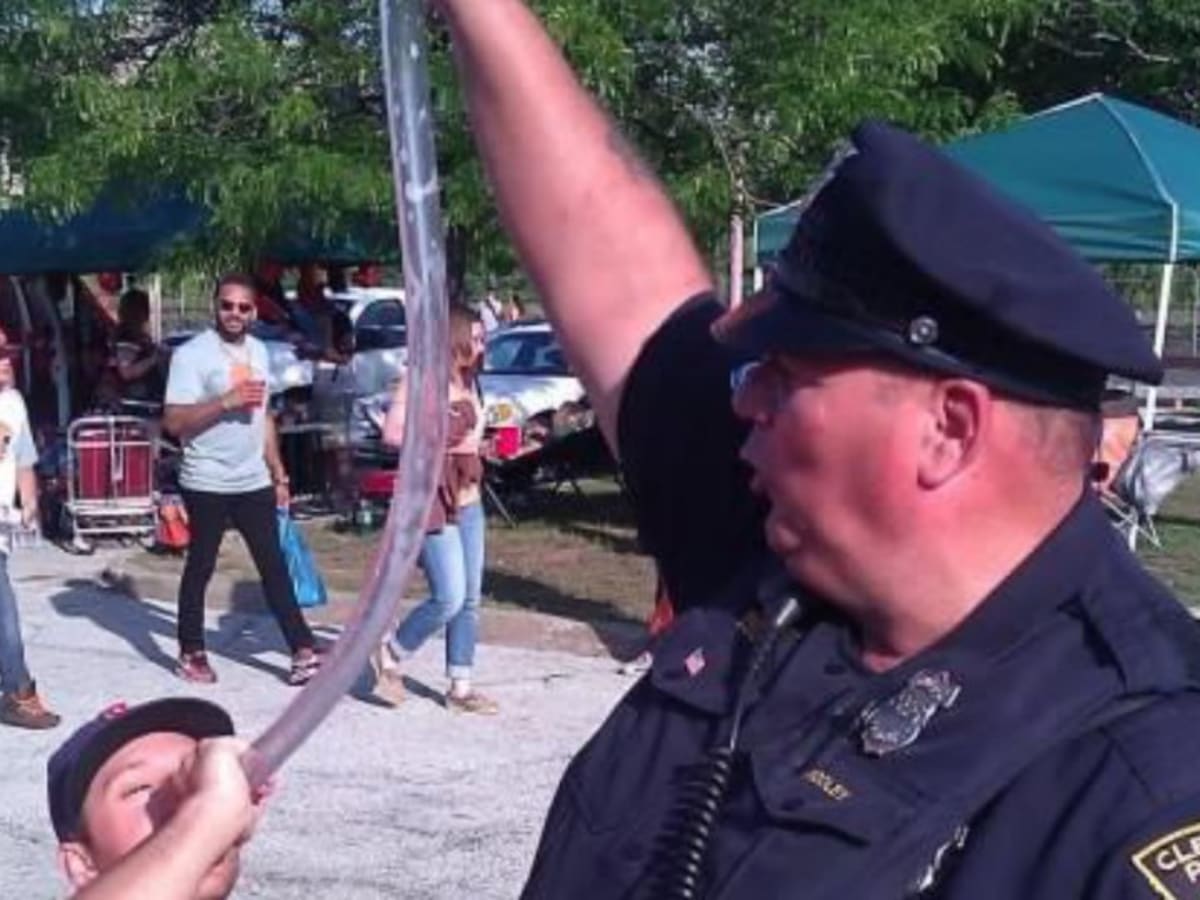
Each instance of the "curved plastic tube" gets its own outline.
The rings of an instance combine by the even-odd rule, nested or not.
[[[384,533],[352,618],[317,676],[301,691],[280,716],[254,743],[243,761],[252,785],[258,788],[300,746],[362,674],[370,656],[398,615],[403,588],[419,551],[444,456],[448,386],[448,332],[445,263],[424,27],[424,6],[421,0],[381,0],[381,26],[388,119],[404,267],[408,329],[407,415],[395,491]]]

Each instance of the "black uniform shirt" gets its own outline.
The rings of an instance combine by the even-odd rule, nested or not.
[[[712,781],[712,748],[727,743],[737,696],[744,690],[747,710],[693,896],[710,898],[943,897],[947,898],[1200,897],[1200,642],[1188,612],[1141,570],[1089,495],[961,626],[933,647],[887,673],[873,674],[858,665],[854,625],[812,598],[802,597],[805,613],[777,637],[758,676],[747,677],[749,661],[763,641],[757,610],[777,603],[777,568],[761,545],[761,506],[750,499],[736,451],[745,433],[730,413],[728,371],[735,363],[708,336],[708,325],[720,310],[703,297],[686,306],[652,339],[630,378],[621,415],[620,445],[644,540],[659,559],[677,600],[686,608],[659,648],[652,671],[635,686],[570,766],[554,799],[524,898],[629,898],[670,896],[695,833],[697,793]],[[958,692],[952,703],[930,704],[917,686],[942,678]]]

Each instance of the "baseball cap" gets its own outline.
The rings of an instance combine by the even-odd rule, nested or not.
[[[869,120],[854,131],[849,150],[830,172],[804,209],[766,289],[725,315],[714,326],[715,337],[741,353],[756,356],[768,353],[815,354],[882,353],[916,367],[977,380],[1021,398],[1054,405],[1098,409],[1109,374],[1149,383],[1161,382],[1163,371],[1131,308],[1092,267],[1046,224],[936,149],[898,128]]]
[[[133,740],[157,732],[177,733],[197,739],[235,734],[232,719],[222,708],[210,702],[193,698],[166,698],[131,707],[123,703],[113,704],[76,730],[51,756],[47,765],[47,785],[50,814],[55,832],[60,841],[69,840],[77,834],[84,801],[93,778],[108,759]]]

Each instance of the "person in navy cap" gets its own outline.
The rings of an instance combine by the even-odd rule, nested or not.
[[[247,746],[235,737],[232,720],[220,706],[199,699],[169,698],[131,707],[117,703],[77,729],[50,757],[46,771],[50,816],[59,843],[58,860],[77,897],[98,900],[109,898],[153,897],[159,900],[213,900],[230,895],[238,876],[240,846],[249,838],[259,814],[258,798],[252,794],[239,761]]]
[[[682,613],[664,639],[652,667],[569,766],[548,816],[524,898],[1179,898],[1200,896],[1200,641],[1190,616],[1129,554],[1088,487],[1102,393],[1111,374],[1153,383],[1163,374],[1127,305],[1052,232],[917,138],[881,123],[864,123],[812,196],[768,289],[731,313],[715,300],[713,280],[663,189],[572,75],[558,49],[522,0],[437,0],[455,44],[474,130],[504,219],[623,467],[641,533]]]

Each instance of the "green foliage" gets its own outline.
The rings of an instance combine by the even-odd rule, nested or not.
[[[1034,109],[1093,91],[1106,91],[1200,124],[1200,0],[1061,0],[1054,4],[1054,14],[1042,18],[1034,29],[1024,35],[1007,59],[1000,77]]]
[[[722,248],[729,215],[795,198],[860,118],[889,118],[938,140],[990,127],[1022,112],[1099,88],[1194,118],[1200,113],[1200,0],[671,0],[531,0],[588,85],[622,123],[663,178],[707,247]],[[57,216],[85,207],[105,185],[118,184],[136,201],[137,192],[162,183],[178,185],[213,208],[212,227],[181,264],[210,267],[251,260],[289,231],[336,235],[367,221],[389,223],[394,215],[383,110],[376,0],[5,0],[0,6],[0,149],[25,188],[19,201]],[[505,278],[517,265],[497,221],[457,89],[445,34],[434,29],[431,65],[451,257],[472,274]]]

